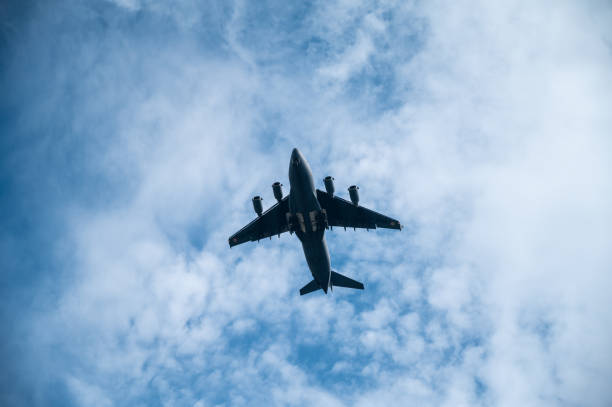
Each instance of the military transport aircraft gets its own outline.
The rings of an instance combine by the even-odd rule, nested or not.
[[[325,229],[331,229],[335,226],[370,229],[385,228],[402,230],[401,222],[358,205],[359,200],[358,187],[354,185],[348,188],[351,202],[335,196],[333,179],[330,175],[324,178],[326,192],[315,189],[311,170],[309,164],[297,148],[293,148],[289,169],[290,191],[288,196],[283,197],[281,182],[275,182],[272,186],[277,203],[263,213],[261,196],[255,196],[251,201],[258,217],[229,238],[230,247],[249,241],[254,241],[280,234],[284,232],[295,233],[301,242],[307,262],[313,277],[312,281],[299,290],[302,295],[321,289],[327,294],[328,289],[337,286],[358,289],[364,289],[363,284],[331,270],[329,254],[324,235]]]

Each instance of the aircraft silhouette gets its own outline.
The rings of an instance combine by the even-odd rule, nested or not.
[[[258,217],[229,238],[230,247],[249,241],[256,241],[286,232],[295,233],[302,244],[304,252],[313,280],[299,290],[302,295],[321,289],[327,294],[328,288],[335,286],[363,289],[363,284],[331,270],[329,253],[324,234],[326,230],[334,226],[373,229],[379,228],[402,229],[399,221],[358,205],[359,201],[358,187],[354,185],[349,187],[350,202],[334,195],[334,180],[330,175],[324,178],[325,191],[315,189],[310,165],[296,147],[292,151],[289,169],[290,191],[289,195],[283,197],[281,182],[275,182],[272,186],[277,203],[263,213],[261,196],[255,196],[252,200],[254,209]]]

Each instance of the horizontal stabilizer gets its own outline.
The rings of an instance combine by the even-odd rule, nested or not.
[[[300,295],[304,295],[312,292],[317,290],[321,288],[319,284],[313,279],[312,281],[300,289]]]
[[[337,286],[349,288],[360,289],[364,289],[364,285],[360,282],[354,280],[331,270],[331,276],[330,281],[332,286]]]

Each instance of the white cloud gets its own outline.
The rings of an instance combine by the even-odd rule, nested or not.
[[[141,1],[139,0],[110,0],[110,2],[114,3],[119,6],[124,7],[128,9],[133,11],[138,10],[141,8]]]
[[[103,390],[96,386],[84,382],[75,377],[69,377],[67,380],[69,388],[74,394],[80,404],[98,407],[104,407],[113,405],[112,401],[105,395]]]
[[[320,70],[320,74],[325,77],[329,77],[335,81],[345,82],[347,80],[353,75],[361,70],[367,62],[369,57],[375,49],[371,39],[367,34],[360,32],[356,39],[356,42],[340,56],[338,61],[334,64],[330,66],[326,66]]]

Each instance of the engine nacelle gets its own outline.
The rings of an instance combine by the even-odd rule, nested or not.
[[[325,188],[327,192],[330,196],[333,196],[335,191],[334,184],[334,178],[331,176],[327,176],[324,178],[324,182]]]
[[[355,206],[358,206],[359,200],[359,196],[358,191],[359,187],[355,185],[353,185],[348,188],[348,189],[351,201]]]
[[[279,182],[274,182],[272,185],[273,192],[275,199],[279,202],[283,199],[282,184]]]
[[[262,200],[263,200],[260,196],[256,196],[252,198],[253,207],[255,212],[256,212],[257,216],[261,216],[263,212]]]

